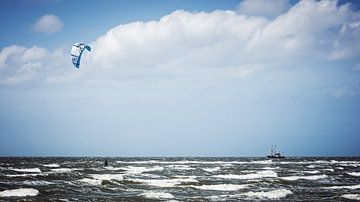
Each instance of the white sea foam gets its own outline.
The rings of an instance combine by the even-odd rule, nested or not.
[[[159,161],[151,160],[149,161],[117,161],[117,163],[124,164],[269,164],[274,163],[270,160],[266,160],[250,161],[192,161],[188,160],[178,161]]]
[[[19,188],[21,189],[16,189],[1,191],[0,193],[0,197],[18,197],[33,196],[37,196],[39,193],[39,191],[35,189],[31,188]]]
[[[102,184],[102,180],[98,179],[97,179],[84,178],[79,180],[80,182],[85,183],[91,185],[98,186]]]
[[[304,180],[315,180],[324,179],[328,177],[327,175],[323,174],[322,175],[318,175],[304,176],[295,176],[281,177],[281,179],[289,181]]]
[[[215,167],[211,168],[202,168],[204,171],[209,172],[215,172],[220,171],[221,168],[219,167]]]
[[[41,180],[31,181],[25,180],[27,181],[23,181],[24,186],[25,185],[34,186],[40,186],[51,185],[55,183],[46,181]]]
[[[279,167],[264,167],[261,169],[268,170],[275,170],[281,168]]]
[[[360,200],[360,194],[344,194],[342,195],[341,196],[341,197],[346,199],[353,200]]]
[[[360,189],[360,183],[359,185],[355,185],[343,186],[336,186],[328,187],[324,187],[324,189],[352,189],[350,190]]]
[[[353,176],[360,177],[360,172],[347,172],[347,174]]]
[[[120,181],[123,180],[123,175],[121,174],[91,174],[90,176],[94,179],[101,180],[105,180],[109,181],[112,180],[116,180]]]
[[[342,167],[334,167],[339,170],[344,170],[344,168]]]
[[[248,192],[241,194],[251,198],[262,199],[280,199],[286,197],[286,196],[291,194],[293,193],[289,190],[285,189],[279,189],[275,190],[269,191],[251,192],[253,191],[249,192]]]
[[[22,174],[9,174],[4,176],[11,177],[30,177],[28,176],[32,177],[41,176],[45,176],[49,174],[46,173],[26,173]]]
[[[194,186],[190,186],[197,189],[206,190],[226,191],[236,191],[248,187],[248,185],[244,184],[220,184],[216,185],[208,185]]]
[[[313,174],[317,174],[321,172],[318,170],[314,170],[312,171],[303,171],[304,173]]]
[[[117,167],[107,166],[103,168],[106,168],[104,169],[116,171],[119,170],[126,170],[122,167]]]
[[[61,166],[58,164],[45,164],[43,165],[44,167],[57,168]]]
[[[268,178],[277,177],[277,173],[273,171],[269,170],[264,170],[266,171],[261,171],[254,173],[239,175],[232,174],[224,175],[216,175],[212,177],[214,177],[228,179],[253,179],[264,178]]]
[[[150,192],[145,192],[139,195],[141,196],[152,199],[172,199],[175,197],[172,194],[164,192],[160,192],[148,191]]]
[[[164,169],[164,168],[160,166],[146,167],[140,167],[130,166],[126,166],[128,167],[123,167],[123,169],[127,171],[127,174],[138,174],[146,172],[159,171],[165,170]]]
[[[320,166],[314,165],[305,166],[308,168],[313,168],[318,167]]]
[[[137,182],[143,183],[151,186],[164,187],[173,187],[182,183],[194,183],[198,182],[197,180],[190,178],[181,178],[179,179],[132,179],[132,181]]]
[[[73,171],[81,170],[83,169],[77,168],[54,168],[56,169],[51,169],[52,172],[59,173],[69,173]]]
[[[322,169],[325,171],[334,172],[334,169],[330,168],[326,168],[328,169]]]
[[[176,170],[193,170],[196,168],[193,168],[187,165],[170,165],[166,167]]]
[[[18,172],[34,173],[41,173],[42,171],[38,168],[27,168],[21,169],[11,168],[11,170]]]

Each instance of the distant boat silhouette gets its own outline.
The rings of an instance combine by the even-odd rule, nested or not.
[[[277,152],[276,145],[272,145],[271,147],[270,154],[266,156],[268,157],[266,158],[275,159],[281,159],[286,157],[282,155],[281,154],[278,150]]]

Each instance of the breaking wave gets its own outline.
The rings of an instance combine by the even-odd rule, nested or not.
[[[20,197],[33,196],[37,196],[39,193],[39,191],[35,189],[31,188],[19,188],[21,189],[16,189],[1,191],[0,193],[0,197]]]
[[[280,199],[286,197],[286,196],[291,194],[294,193],[289,190],[285,189],[278,189],[276,190],[268,191],[252,192],[248,192],[241,194],[250,198],[257,199]]]
[[[271,178],[276,177],[278,176],[276,172],[269,170],[264,170],[266,171],[261,171],[254,173],[239,175],[234,174],[222,175],[218,175],[212,176],[217,178],[232,179],[238,179],[245,180],[249,179],[266,178]]]

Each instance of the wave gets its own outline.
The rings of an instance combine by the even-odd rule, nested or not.
[[[57,168],[61,166],[58,164],[44,164],[41,166],[53,168]]]
[[[226,191],[236,191],[242,189],[243,189],[249,186],[250,185],[242,184],[220,184],[216,185],[208,185],[194,186],[190,186],[197,189],[206,190]]]
[[[105,166],[104,169],[109,170],[116,171],[121,170],[125,170],[123,169],[125,168],[119,167]],[[101,170],[99,169],[94,169],[97,170]]]
[[[25,180],[27,181],[23,181],[22,184],[32,186],[45,186],[54,184],[55,183],[51,182],[40,180],[31,181]]]
[[[346,199],[353,200],[360,200],[360,194],[344,194],[342,195],[341,196],[341,197]]]
[[[264,178],[268,178],[277,177],[277,173],[273,171],[269,170],[265,170],[267,171],[260,171],[255,173],[239,175],[232,174],[224,175],[216,175],[212,177],[214,177],[218,178],[231,179],[251,179]]]
[[[13,168],[9,169],[17,172],[22,172],[37,173],[41,173],[42,171],[38,168],[26,168],[22,169]]]
[[[198,183],[198,181],[194,179],[190,178],[182,178],[178,179],[132,179],[129,181],[146,184],[151,186],[162,187],[173,187],[177,185],[180,185],[186,183]]]
[[[176,170],[193,170],[196,168],[193,168],[187,165],[170,165],[166,167]]]
[[[221,168],[219,167],[216,167],[212,168],[203,168],[201,169],[207,172],[215,172],[220,171]]]
[[[117,163],[124,164],[269,164],[274,163],[270,160],[265,160],[247,161],[196,161],[192,160],[174,161],[162,161],[150,160],[148,161],[116,161]]]
[[[130,166],[126,166],[128,167],[123,167],[122,169],[127,171],[127,174],[138,174],[146,172],[159,171],[165,170],[164,169],[164,168],[160,166],[146,167],[140,167]]]
[[[97,179],[84,178],[79,180],[78,181],[80,182],[91,185],[95,186],[99,186],[101,185],[103,180]]]
[[[304,180],[315,180],[324,179],[328,177],[327,175],[323,174],[322,175],[318,175],[306,176],[295,176],[281,177],[281,179],[289,181]]]
[[[321,172],[318,170],[314,170],[312,171],[301,171],[304,173],[313,174],[317,174]]]
[[[45,173],[26,173],[22,174],[9,174],[4,176],[11,177],[31,177],[42,176],[46,176],[49,174]]]
[[[291,194],[294,193],[289,190],[285,189],[278,189],[276,190],[268,191],[252,192],[248,192],[241,194],[251,198],[258,199],[280,199],[286,197],[286,196]]]
[[[122,181],[124,179],[122,174],[92,174],[90,175],[93,179],[100,180],[108,180],[106,181],[115,180]]]
[[[160,192],[148,191],[149,192],[145,192],[139,195],[139,196],[143,196],[143,197],[151,199],[172,199],[175,197],[172,194],[164,192]]]
[[[83,170],[79,168],[54,168],[56,169],[51,169],[52,172],[57,173],[69,173],[73,171]]]
[[[343,186],[336,186],[328,187],[324,187],[324,189],[352,189],[350,190],[360,189],[360,183],[359,185],[355,185]]]
[[[347,174],[353,176],[360,177],[360,172],[347,172]]]
[[[1,191],[0,193],[0,197],[20,197],[33,196],[37,196],[39,193],[39,191],[35,189],[31,188],[19,188],[21,189],[16,189]]]

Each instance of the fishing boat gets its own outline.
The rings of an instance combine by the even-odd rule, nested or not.
[[[267,158],[272,159],[281,159],[286,157],[284,156],[277,150],[276,145],[272,145],[271,148],[269,155],[267,155]]]

